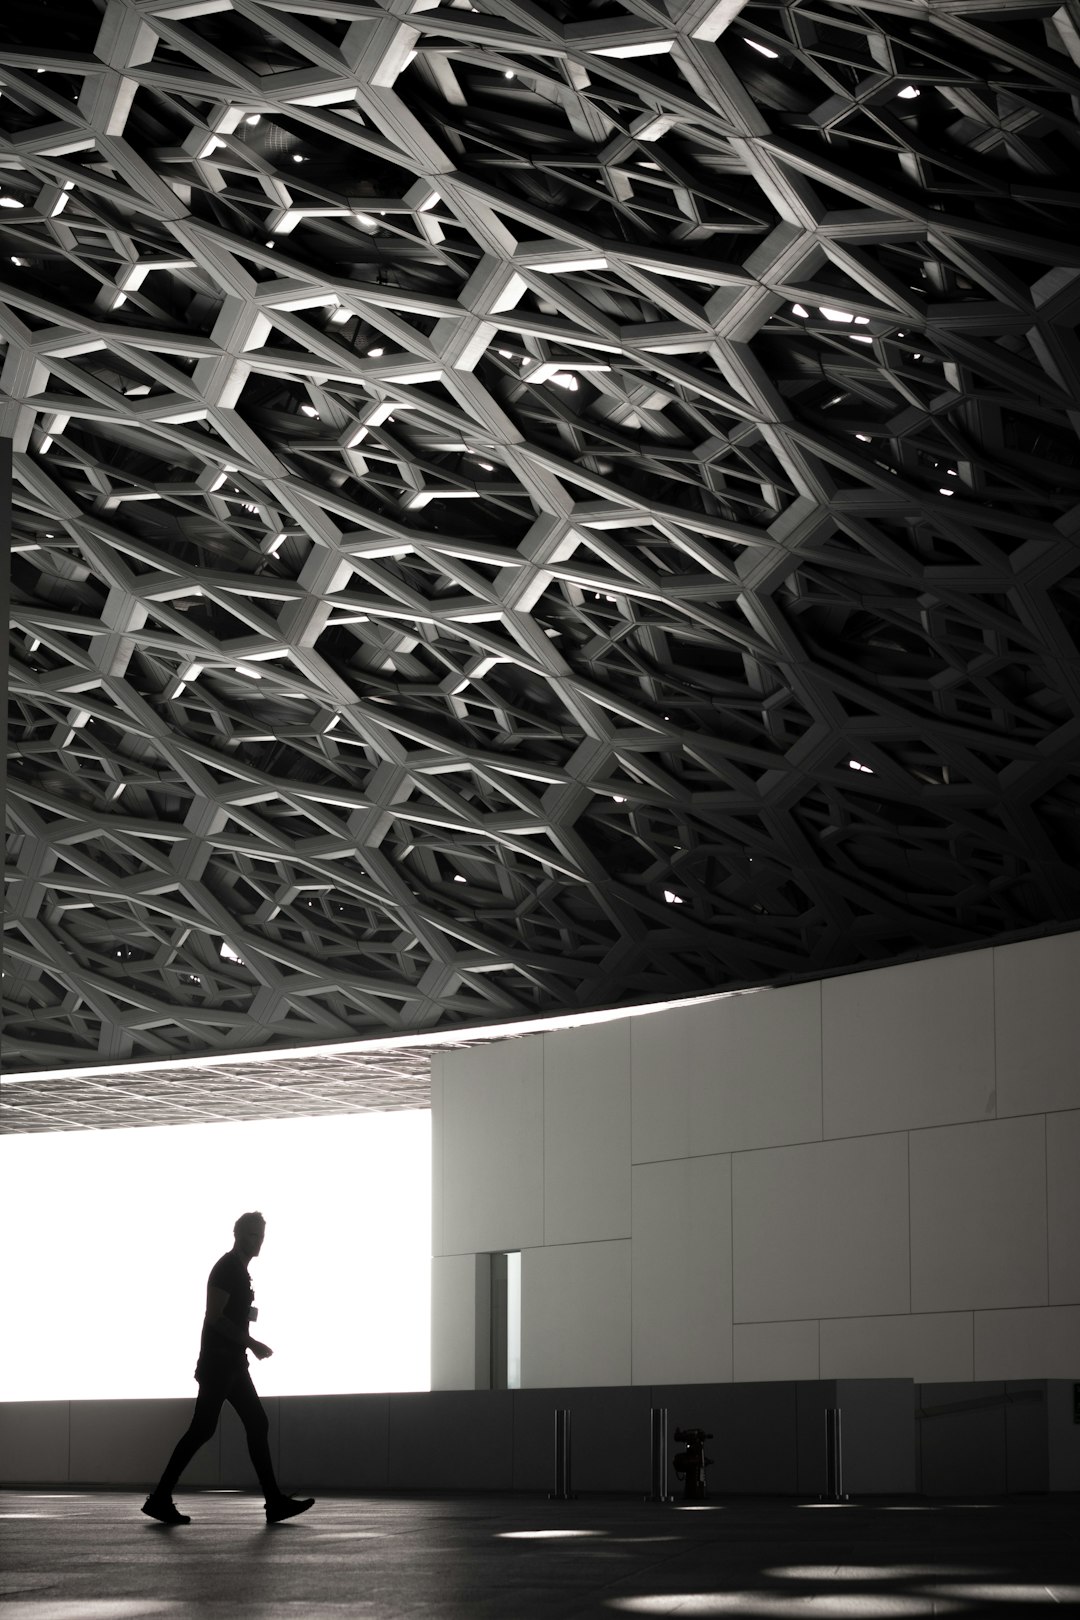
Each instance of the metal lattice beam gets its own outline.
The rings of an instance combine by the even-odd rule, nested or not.
[[[575,0],[226,0],[35,4],[12,3],[0,68],[3,425],[15,443],[10,890],[4,994],[11,1065],[241,1051],[659,998],[960,945],[1080,916],[1077,625],[1080,5],[992,0]]]

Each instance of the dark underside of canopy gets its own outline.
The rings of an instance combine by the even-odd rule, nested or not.
[[[823,973],[1073,923],[1080,915],[1080,455],[1080,5],[993,0],[546,0],[456,0],[430,9],[374,0],[8,1],[0,57],[0,428],[14,443],[5,1010],[10,1068],[221,1053],[497,1022]]]

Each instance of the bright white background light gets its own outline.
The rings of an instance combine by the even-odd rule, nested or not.
[[[258,1391],[266,1395],[429,1389],[430,1385],[430,1112],[408,1111],[291,1120],[8,1135],[0,1140],[0,1224],[10,1236],[5,1259],[6,1331],[0,1337],[0,1387],[6,1400],[194,1396],[194,1374],[209,1268],[232,1244],[232,1224],[243,1211],[260,1208],[268,1223],[263,1253],[250,1265],[259,1317],[252,1332],[275,1350],[271,1359],[252,1363]]]

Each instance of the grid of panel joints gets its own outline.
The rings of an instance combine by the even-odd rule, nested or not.
[[[167,1069],[30,1078],[5,1086],[0,1094],[0,1134],[63,1130],[107,1129],[380,1111],[430,1108],[430,1047],[413,1047],[304,1058],[281,1057],[231,1065],[175,1065]]]

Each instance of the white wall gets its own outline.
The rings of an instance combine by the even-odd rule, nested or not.
[[[909,1376],[918,1382],[1080,1377],[1080,932],[701,1003],[441,1054],[433,1084],[434,1208],[433,1380],[435,1388],[466,1388],[483,1379],[476,1353],[475,1254],[522,1249],[522,1382],[525,1387]]]

